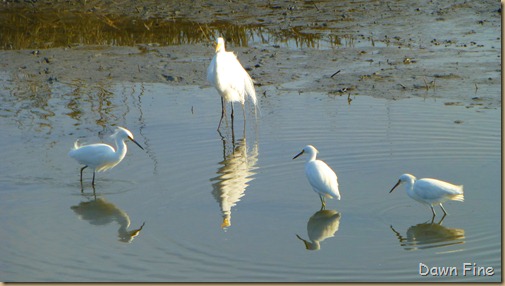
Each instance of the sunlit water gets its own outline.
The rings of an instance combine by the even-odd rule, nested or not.
[[[500,109],[446,105],[444,100],[430,97],[395,100],[376,99],[368,96],[355,96],[349,105],[347,96],[328,96],[320,93],[272,92],[260,97],[261,112],[256,122],[252,113],[246,108],[248,119],[244,133],[241,107],[236,105],[234,131],[228,123],[219,134],[216,130],[220,114],[220,102],[216,91],[209,87],[174,87],[169,85],[124,83],[107,86],[100,92],[96,89],[80,90],[58,83],[33,95],[26,89],[5,81],[6,88],[1,91],[1,125],[0,206],[2,219],[0,235],[0,278],[4,281],[171,281],[272,282],[319,281],[501,281],[501,220]],[[79,165],[67,155],[77,137],[89,143],[108,139],[113,124],[128,127],[146,152],[131,144],[124,160],[112,170],[97,174],[95,199],[91,185],[92,172],[84,171],[84,194],[80,192]],[[420,177],[434,177],[465,186],[465,201],[444,204],[449,214],[439,225],[440,215],[431,223],[431,210],[408,198],[403,187],[390,194],[389,190],[405,171]],[[327,162],[339,176],[341,201],[327,200],[327,212],[319,212],[320,200],[311,189],[304,175],[304,158],[292,159],[308,143],[320,149],[319,158]],[[459,276],[447,277],[423,276],[419,274],[419,263],[432,267],[457,267]],[[494,268],[494,276],[463,275],[463,262]]]

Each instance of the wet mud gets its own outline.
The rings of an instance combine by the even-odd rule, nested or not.
[[[222,35],[227,41],[227,49],[235,52],[256,83],[258,91],[265,96],[274,96],[278,91],[297,92],[322,91],[331,96],[351,96],[366,95],[383,98],[396,99],[418,96],[448,98],[451,104],[462,104],[468,107],[497,108],[501,106],[500,86],[501,82],[500,3],[495,1],[430,1],[419,3],[407,1],[157,1],[116,0],[112,1],[4,1],[0,6],[0,64],[3,80],[28,83],[33,90],[57,82],[78,86],[106,86],[108,82],[160,82],[172,85],[191,85],[206,86],[206,69],[213,55],[213,42],[216,37]]]

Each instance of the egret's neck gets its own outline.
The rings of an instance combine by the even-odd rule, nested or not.
[[[413,186],[415,182],[415,179],[411,178],[409,180],[405,181],[406,190],[409,194],[413,192]]]
[[[115,153],[118,159],[121,160],[125,157],[127,151],[127,147],[126,144],[123,139],[116,138],[115,141],[116,147],[116,151]]]
[[[311,161],[315,161],[316,159],[317,154],[315,153],[309,153],[311,154],[306,154],[308,155],[307,158],[307,162]]]

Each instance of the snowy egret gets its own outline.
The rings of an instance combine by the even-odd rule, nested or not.
[[[402,174],[398,181],[390,191],[391,194],[396,187],[402,183],[406,183],[406,191],[409,197],[419,202],[430,206],[434,217],[436,214],[433,207],[435,205],[439,205],[443,211],[445,216],[447,213],[442,204],[444,202],[448,200],[462,201],[463,203],[464,199],[463,186],[461,185],[457,186],[437,179],[425,178],[417,180],[416,177],[410,174]]]
[[[247,97],[253,102],[255,114],[256,112],[257,100],[253,81],[247,72],[240,63],[233,52],[226,52],[225,47],[224,38],[218,37],[215,52],[216,52],[207,70],[207,79],[217,90],[221,98],[222,111],[218,129],[219,129],[223,118],[226,113],[226,103],[230,102],[232,111],[231,115],[232,123],[233,124],[234,113],[233,106],[233,102],[240,102],[244,113],[244,123],[245,121],[245,108],[244,110],[245,98]]]
[[[316,160],[316,158],[318,151],[316,148],[311,145],[308,145],[303,148],[303,150],[292,159],[295,159],[306,152],[308,156],[305,166],[306,175],[310,184],[315,192],[319,195],[322,205],[321,209],[325,209],[325,197],[330,198],[336,197],[340,201],[340,195],[338,187],[337,175],[335,173],[326,163],[320,160]]]
[[[116,132],[110,136],[115,140],[116,150],[110,145],[101,143],[86,145],[80,145],[77,139],[74,144],[74,148],[67,154],[85,166],[81,168],[80,172],[81,192],[82,190],[82,176],[83,170],[89,167],[93,170],[92,186],[94,187],[95,171],[101,172],[112,168],[122,161],[127,152],[127,147],[124,141],[128,139],[132,141],[143,150],[143,148],[139,143],[135,141],[131,132],[123,127],[117,127]]]

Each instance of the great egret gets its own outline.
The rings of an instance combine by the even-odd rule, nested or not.
[[[216,45],[215,54],[207,70],[207,79],[216,89],[221,97],[222,112],[218,128],[219,129],[224,116],[226,115],[226,103],[230,102],[232,111],[231,114],[232,125],[234,116],[233,103],[236,102],[240,102],[244,113],[244,123],[245,121],[245,111],[244,107],[246,96],[250,99],[254,106],[254,111],[256,116],[257,100],[253,81],[247,72],[242,66],[233,52],[226,52],[225,47],[224,38],[218,37]]]

